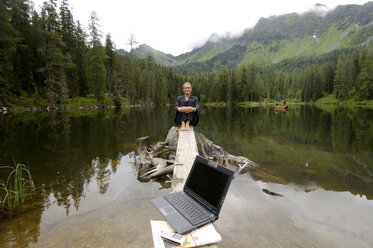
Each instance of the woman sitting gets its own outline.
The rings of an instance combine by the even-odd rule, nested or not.
[[[178,96],[176,100],[176,104],[175,109],[177,111],[176,114],[175,121],[177,125],[181,125],[180,131],[185,131],[190,130],[190,125],[196,126],[198,124],[199,118],[198,114],[199,110],[199,101],[197,97],[191,95],[192,90],[192,86],[189,82],[185,82],[182,87],[183,89],[184,95],[182,96]]]

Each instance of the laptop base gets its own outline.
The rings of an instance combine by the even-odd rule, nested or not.
[[[169,224],[174,228],[176,232],[180,234],[184,234],[189,232],[197,228],[197,227],[192,226],[173,206],[169,204],[169,202],[162,197],[157,197],[159,198],[151,199],[152,204],[157,208],[166,219]]]

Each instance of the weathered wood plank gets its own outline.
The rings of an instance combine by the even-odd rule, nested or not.
[[[198,150],[193,127],[191,125],[191,129],[188,131],[179,131],[178,143],[176,152],[175,163],[173,174],[173,180],[171,186],[171,192],[176,192],[182,190],[184,185],[192,166],[196,156],[198,155]]]
[[[192,125],[190,131],[179,131],[178,143],[177,148],[175,160],[175,164],[173,174],[173,179],[171,185],[171,193],[183,190],[183,188],[196,156],[198,155],[198,150],[194,130]],[[202,247],[217,248],[216,243],[211,245],[204,246]]]

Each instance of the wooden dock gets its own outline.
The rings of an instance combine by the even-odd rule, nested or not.
[[[171,193],[176,192],[182,190],[191,169],[193,165],[195,158],[198,154],[198,150],[194,130],[192,125],[190,131],[179,131],[179,134],[176,154],[174,170],[173,171],[173,179],[171,185]],[[202,247],[217,248],[216,243],[211,245],[204,246]]]

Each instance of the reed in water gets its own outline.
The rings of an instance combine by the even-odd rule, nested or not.
[[[0,212],[2,215],[6,215],[10,216],[14,214],[14,210],[18,210],[25,202],[25,199],[28,197],[32,198],[32,196],[35,192],[35,186],[30,172],[30,168],[23,164],[19,163],[18,164],[14,163],[14,166],[4,166],[0,167],[0,169],[6,169],[11,170],[6,180],[0,180]]]

